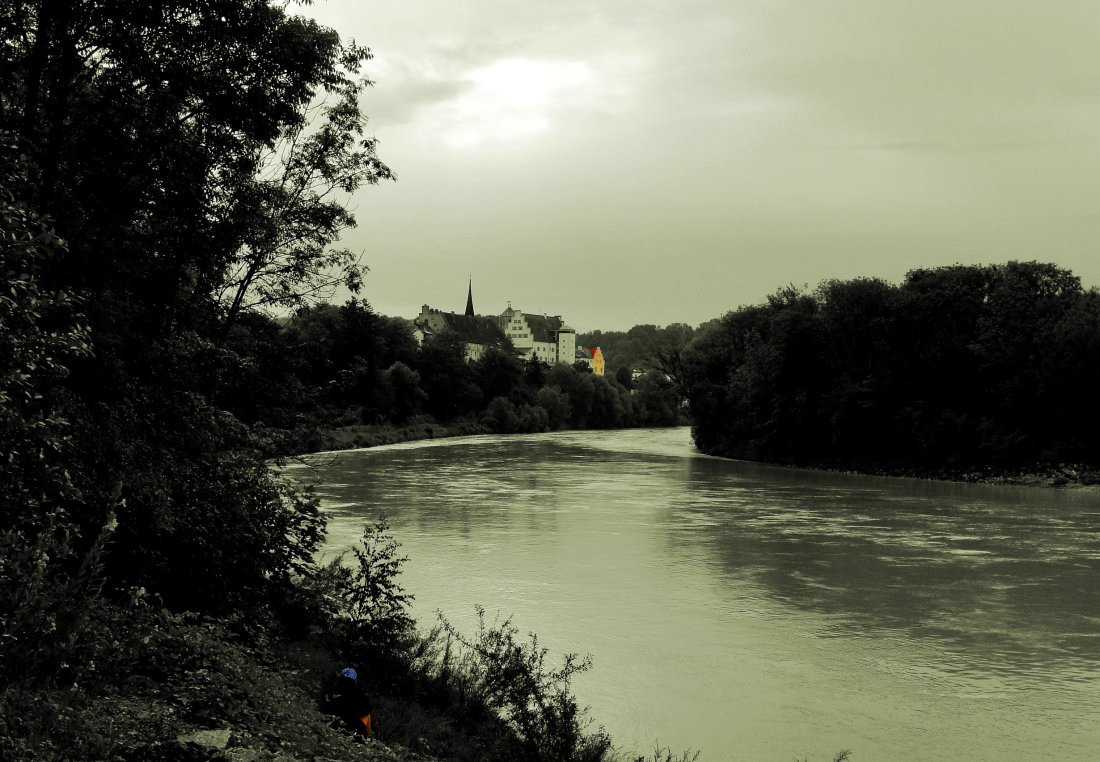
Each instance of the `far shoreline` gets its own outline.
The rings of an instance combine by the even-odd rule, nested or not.
[[[809,469],[824,472],[997,486],[1026,487],[1080,491],[1100,491],[1100,469],[1083,464],[1039,464],[1019,469],[1007,469],[982,466],[965,469],[923,469],[912,467],[887,468],[871,467],[808,465],[760,461],[716,455],[722,458],[771,465]],[[338,427],[320,427],[306,440],[285,455],[291,457],[356,449],[368,449],[381,446],[456,437],[486,435],[511,436],[494,432],[484,425],[471,420],[445,424],[429,421],[418,421],[404,426],[388,424],[360,424]]]

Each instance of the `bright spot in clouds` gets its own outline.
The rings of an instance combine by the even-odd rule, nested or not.
[[[467,89],[455,99],[443,105],[438,115],[446,144],[457,147],[474,147],[488,142],[507,141],[531,137],[548,131],[553,126],[555,113],[562,107],[576,102],[590,93],[596,78],[588,66],[579,62],[533,60],[518,58],[505,58],[485,67],[470,71],[463,78],[468,84]]]

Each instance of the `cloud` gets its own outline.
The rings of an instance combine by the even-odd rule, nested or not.
[[[462,77],[468,86],[465,91],[452,100],[442,103],[431,115],[443,140],[452,147],[474,147],[488,142],[510,141],[537,136],[550,130],[563,110],[580,101],[584,101],[596,82],[595,74],[585,63],[573,61],[533,60],[521,58],[504,58],[468,72]]]
[[[387,283],[394,296],[418,305],[425,278],[410,262],[454,263],[457,282],[473,269],[487,292],[493,276],[519,300],[524,289],[545,288],[549,305],[577,290],[569,278],[584,272],[584,283],[620,283],[622,272],[638,273],[638,282],[577,307],[576,322],[597,303],[624,323],[682,319],[686,303],[641,297],[642,281],[657,288],[675,279],[702,295],[697,309],[713,314],[774,290],[781,283],[862,274],[896,277],[910,267],[958,261],[1048,257],[1070,266],[1090,283],[1100,283],[1100,219],[1092,208],[1100,194],[1099,48],[1100,3],[1037,3],[1032,0],[830,0],[617,0],[516,3],[512,0],[426,1],[384,4],[365,14],[360,0],[328,0],[332,24],[374,47],[376,87],[363,104],[401,183],[368,191],[361,239],[380,278],[391,256],[395,273],[409,268],[408,281]],[[531,261],[554,256],[559,268],[527,278]]]

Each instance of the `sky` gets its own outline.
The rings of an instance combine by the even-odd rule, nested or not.
[[[374,51],[366,73],[375,82],[362,104],[382,159],[397,173],[397,182],[361,189],[350,202],[360,225],[342,238],[370,269],[362,295],[382,314],[414,318],[422,305],[462,312],[470,277],[478,314],[498,314],[506,307],[560,316],[578,331],[627,329],[636,324],[702,323],[783,288],[865,276],[900,282],[908,270],[954,264],[1036,260],[1056,263],[1078,274],[1087,288],[1100,284],[1100,3],[1078,0],[580,0],[535,3],[498,0],[319,0],[301,11]]]

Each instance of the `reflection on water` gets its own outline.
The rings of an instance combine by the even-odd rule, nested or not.
[[[825,758],[840,748],[852,748],[856,759],[1092,759],[1100,741],[1093,719],[1100,708],[1100,583],[1100,496],[1093,493],[952,484],[813,472],[709,458],[693,452],[686,429],[449,439],[341,454],[313,474],[331,518],[330,542],[335,550],[353,544],[364,520],[385,511],[409,559],[405,582],[423,622],[438,608],[454,621],[470,625],[475,603],[500,610],[559,650],[591,651],[597,667],[578,686],[579,695],[620,742],[650,749],[654,741],[704,749],[703,760]]]
[[[864,635],[877,630],[897,630],[910,637],[943,640],[943,646],[963,654],[974,671],[1033,672],[1048,679],[1091,679],[1098,654],[1097,616],[1100,612],[1100,519],[1094,495],[1074,495],[1083,500],[1065,500],[1063,494],[1038,491],[833,475],[776,469],[732,473],[724,461],[692,459],[686,493],[674,502],[671,521],[707,545],[731,575],[748,577],[766,587],[776,599],[829,616],[834,635]],[[696,533],[693,528],[705,522],[708,532]]]

